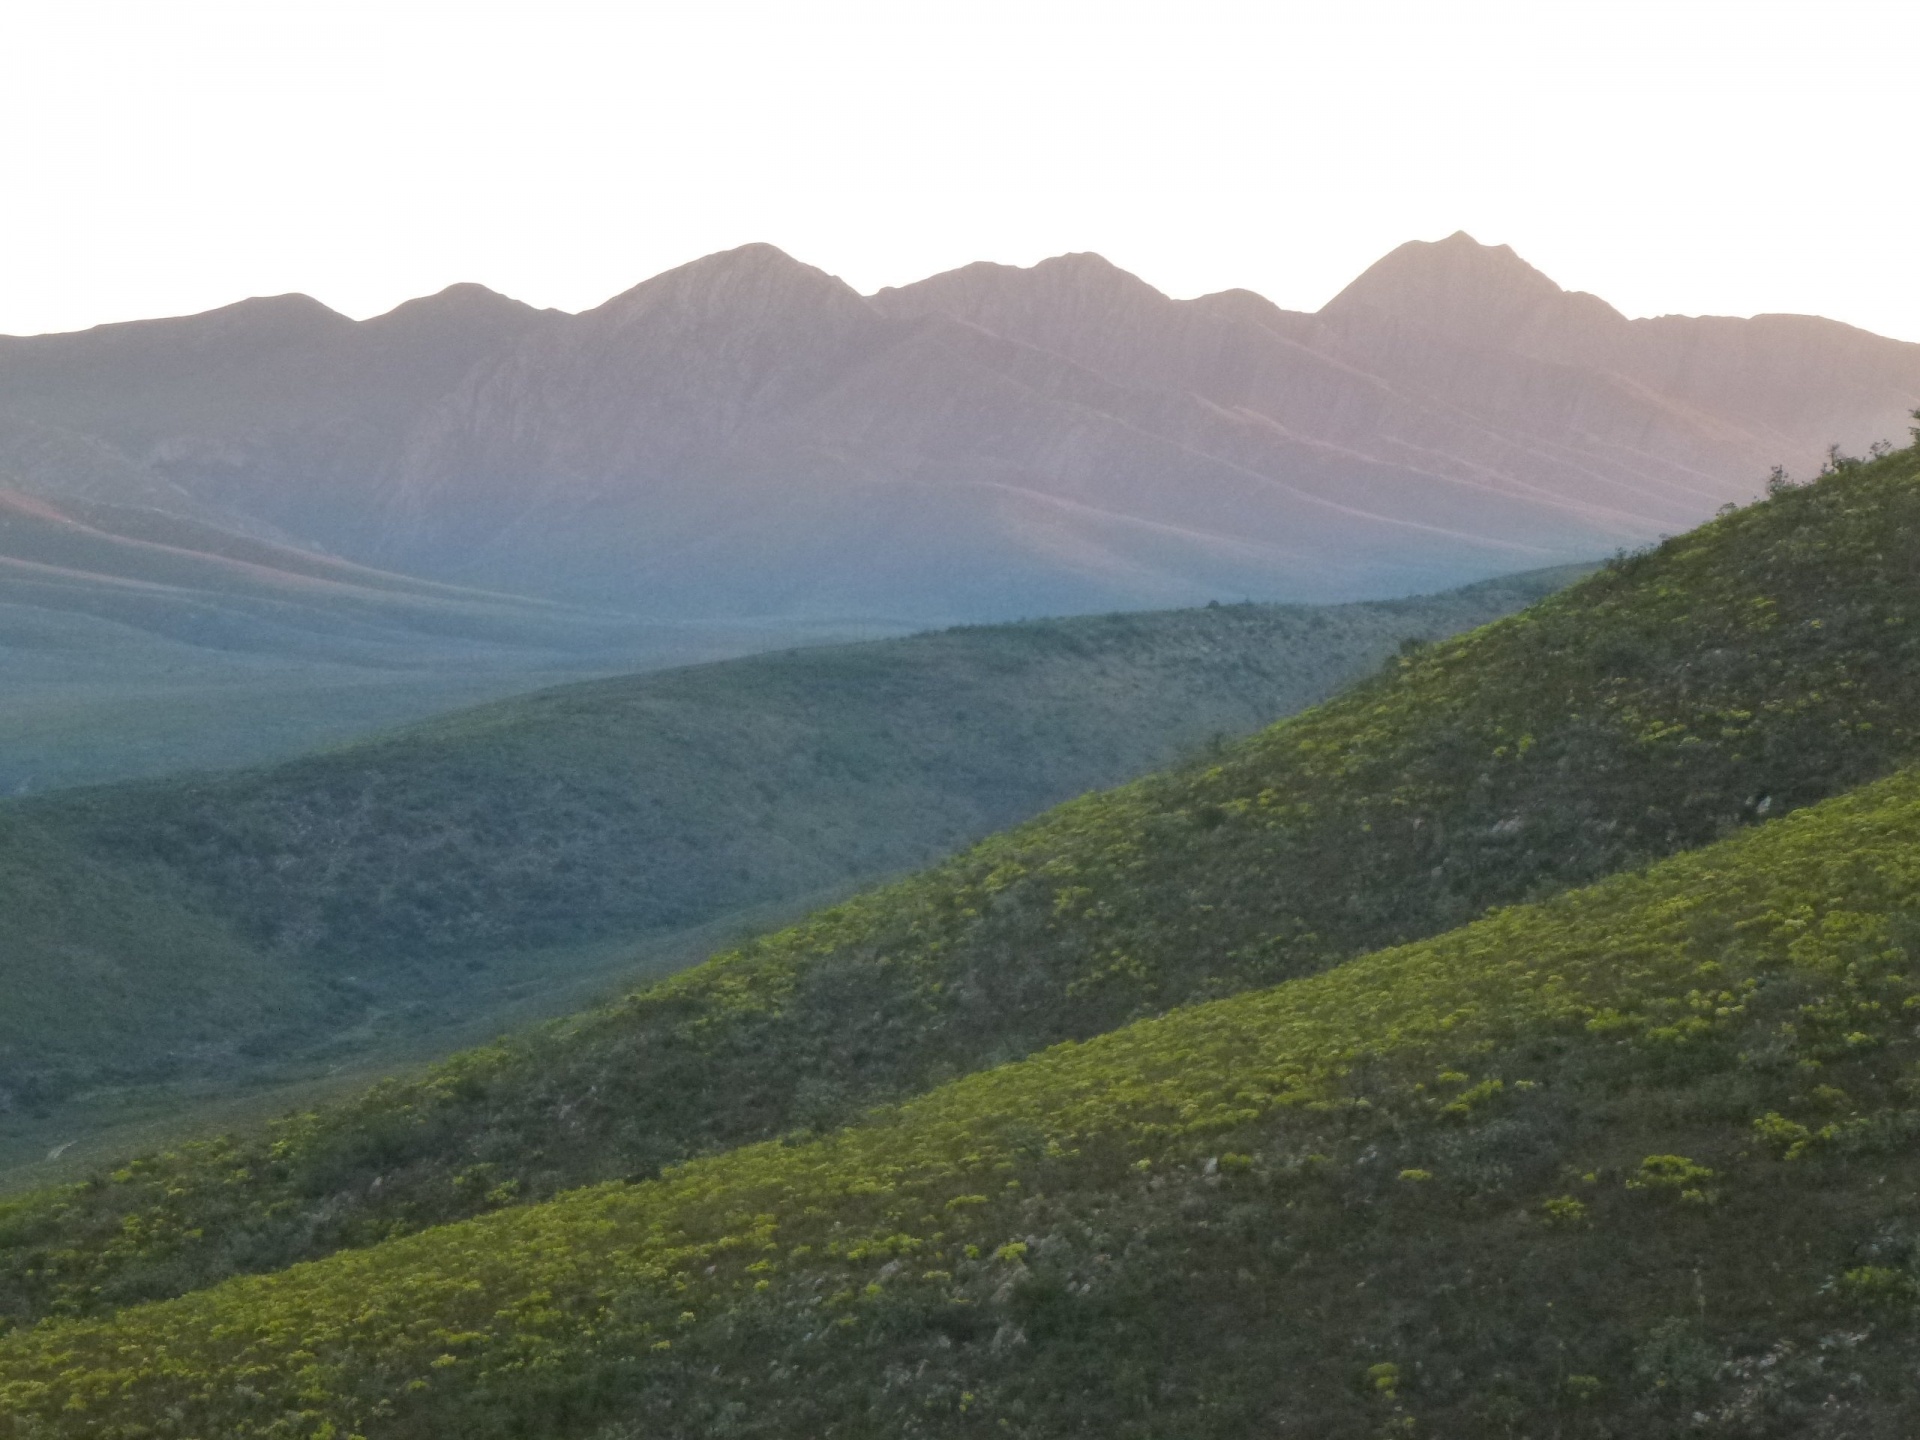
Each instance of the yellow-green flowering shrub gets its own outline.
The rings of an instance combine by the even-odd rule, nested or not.
[[[1839,1064],[1864,1065],[1898,1039],[1915,982],[1899,928],[1920,903],[1920,775],[1907,774],[1701,851],[1534,906],[1504,909],[1460,930],[1256,993],[1196,1006],[959,1080],[820,1140],[757,1145],[673,1167],[654,1182],[598,1186],[99,1320],[50,1321],[0,1341],[0,1430],[6,1436],[208,1434],[231,1436],[414,1433],[487,1398],[586,1392],[611,1365],[629,1387],[764,1303],[809,1306],[851,1336],[918,1286],[937,1298],[961,1275],[1019,1292],[1045,1271],[1049,1244],[1015,1228],[1044,1191],[1075,1189],[1149,1206],[1170,1174],[1202,1198],[1211,1186],[1344,1184],[1352,1163],[1306,1152],[1280,1165],[1290,1133],[1301,1147],[1374,1123],[1421,1127],[1449,1146],[1500,1108],[1538,1104],[1556,1088],[1518,1074],[1498,1088],[1484,1066],[1521,1064],[1530,1045],[1563,1055],[1618,1056],[1646,1076],[1739,1066],[1747,1044],[1778,1035],[1778,1007],[1798,1017],[1786,1076],[1840,1039]],[[1626,1163],[1625,1193],[1707,1199],[1726,1179],[1723,1162],[1645,1149]],[[1426,1080],[1441,1068],[1456,1077],[1437,1094]],[[1462,1118],[1454,1094],[1482,1092]],[[1424,1185],[1401,1190],[1428,1210]]]

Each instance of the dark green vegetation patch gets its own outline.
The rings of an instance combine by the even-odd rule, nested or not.
[[[0,1006],[0,1165],[81,1137],[135,1106],[165,1104],[150,1087],[243,1086],[453,1048],[450,1040],[557,990],[571,1010],[633,977],[639,941],[653,954],[686,933],[757,906],[792,911],[880,876],[902,872],[1091,787],[1115,783],[1311,703],[1378,665],[1404,640],[1445,636],[1509,612],[1572,577],[1565,571],[1512,578],[1430,598],[1332,607],[1244,606],[981,627],[862,645],[817,648],[548,690],[297,761],[236,773],[69,792],[0,806],[0,907],[7,1004]]]

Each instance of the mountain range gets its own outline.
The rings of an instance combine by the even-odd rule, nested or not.
[[[1461,235],[1399,247],[1314,315],[1283,310],[1245,290],[1176,301],[1091,253],[1060,256],[1026,269],[981,263],[870,296],[765,244],[685,264],[579,315],[539,310],[465,284],[358,323],[300,295],[246,301],[202,315],[0,341],[0,480],[30,495],[154,509],[372,568],[662,619],[910,626],[1237,599],[1325,601],[1407,594],[1637,546],[1753,496],[1771,465],[1806,472],[1835,444],[1856,451],[1901,432],[1920,391],[1920,347],[1805,316],[1628,320],[1595,296],[1565,291],[1513,253]]]

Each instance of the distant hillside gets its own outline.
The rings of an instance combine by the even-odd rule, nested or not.
[[[255,763],[448,709],[585,675],[694,662],[795,643],[803,632],[746,625],[663,625],[427,582],[359,566],[167,510],[72,498],[54,499],[0,490],[0,796],[193,768]]]
[[[1178,771],[1075,803],[934,870],[597,1012],[252,1138],[161,1155],[0,1210],[18,1314],[51,1316],[0,1341],[0,1436],[127,1437],[164,1425],[205,1433],[597,1437],[820,1434],[1241,1435],[1906,1436],[1917,1422],[1908,1334],[1920,1297],[1914,1092],[1920,778],[1912,770],[1920,644],[1920,451],[1909,451],[1729,517],[1492,627],[1418,653],[1347,697]],[[147,1305],[127,1304],[345,1245],[350,1252]],[[614,1160],[616,1179],[531,1204],[570,1163],[569,1184]],[[1093,1038],[995,1064],[1063,1031]]]
[[[373,648],[428,635],[480,644],[551,644],[564,622],[560,607],[422,581],[344,562],[156,510],[69,499],[56,501],[0,489],[0,604],[91,616],[208,648],[302,653],[321,659],[360,658]]]
[[[1324,609],[1241,606],[972,629],[855,646],[821,647],[544,691],[267,769],[70,792],[0,805],[0,908],[6,912],[8,1005],[0,1013],[0,1134],[14,1159],[87,1134],[156,1083],[233,1085],[399,1054],[590,976],[640,964],[633,945],[914,867],[1081,791],[1126,778],[1315,701],[1413,641],[1440,638],[1515,609],[1571,577],[1544,573],[1427,599]],[[84,1091],[89,1109],[60,1107]]]
[[[179,508],[402,572],[680,619],[903,627],[1240,599],[1326,601],[1416,593],[1530,567],[1593,558],[1698,524],[1778,463],[1806,475],[1833,441],[1855,451],[1898,435],[1920,392],[1920,349],[1811,317],[1625,319],[1594,297],[1568,294],[1513,254],[1461,236],[1395,250],[1316,316],[1286,312],[1243,290],[1177,302],[1092,255],[1061,256],[1028,269],[980,264],[869,297],[765,244],[702,258],[575,316],[539,311],[465,285],[356,324],[299,295],[253,300],[199,316],[0,341],[0,467],[33,491]]]
[[[885,1103],[1065,1040],[1086,1039],[1148,1014],[1328,969],[1366,951],[1435,934],[1483,914],[1700,845],[1894,770],[1920,741],[1920,452],[1908,451],[1775,496],[1461,639],[1404,654],[1388,672],[1307,713],[1174,771],[1068,804],[923,874],[866,894],[616,1003],[221,1148],[156,1161],[140,1183],[86,1190],[44,1240],[16,1252],[15,1273],[138,1219],[172,1237],[152,1249],[100,1249],[54,1291],[15,1304],[34,1314],[57,1294],[84,1306],[162,1295],[602,1180],[638,1180],[702,1152],[831,1129]]]

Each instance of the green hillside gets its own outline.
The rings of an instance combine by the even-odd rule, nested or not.
[[[1450,634],[1516,608],[1569,578],[1563,571],[1493,583],[1435,598],[1326,608],[1244,606],[979,628],[862,645],[818,648],[542,691],[275,767],[62,793],[0,805],[0,961],[9,991],[0,1012],[0,1161],[35,1160],[110,1123],[231,1088],[410,1058],[541,1005],[585,1003],[679,936],[727,917],[786,907],[920,864],[1093,786],[1116,782],[1312,702],[1416,638]]]
[[[16,1314],[106,1310],[608,1180],[640,1181],[688,1157],[772,1138],[821,1133],[886,1103],[1065,1040],[1086,1038],[1171,1007],[1285,981],[1715,839],[1890,772],[1914,752],[1920,680],[1920,454],[1912,451],[1830,475],[1612,568],[1516,617],[1449,643],[1415,651],[1344,697],[1180,770],[1075,802],[919,876],[864,896],[619,1002],[224,1146],[154,1156],[118,1181],[24,1203],[6,1265]]]
[[[1920,774],[1909,773],[1680,858],[1307,978],[1171,1014],[957,1081],[821,1140],[794,1136],[673,1167],[657,1181],[607,1184],[99,1320],[53,1321],[0,1340],[0,1436],[248,1436],[1175,1435],[1908,1435],[1919,1422],[1908,1329],[1920,1310],[1915,1011],[1920,1001]],[[231,1150],[214,1155],[242,1185],[253,1161]]]

